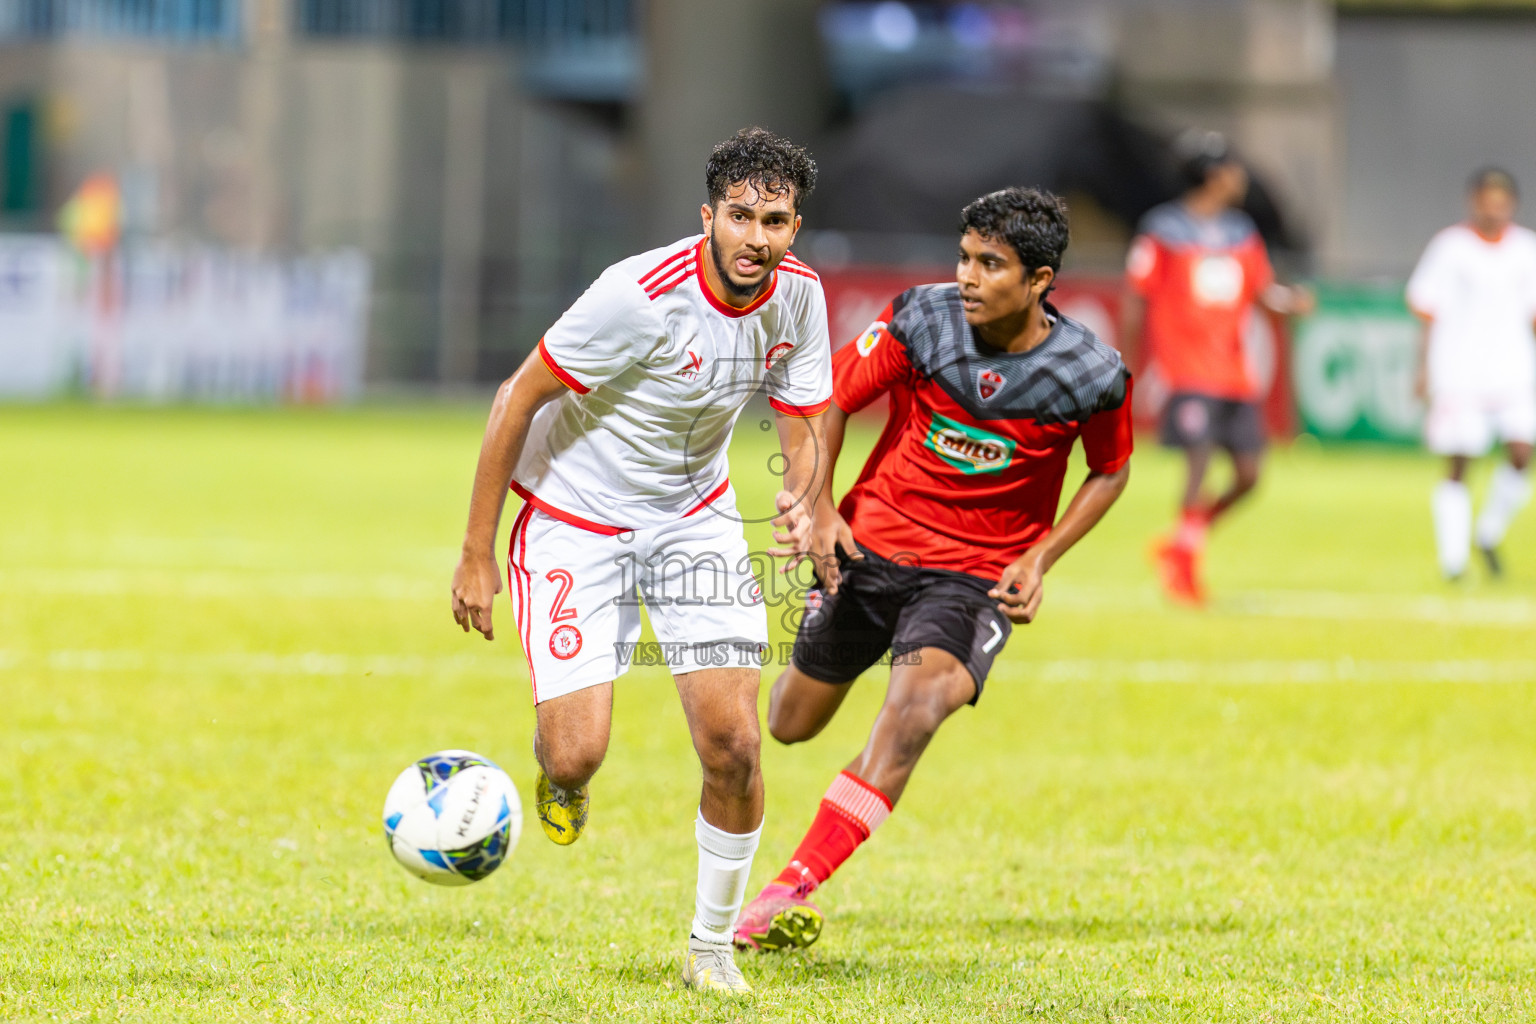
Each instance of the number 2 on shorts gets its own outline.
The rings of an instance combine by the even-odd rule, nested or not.
[[[561,569],[549,570],[545,577],[547,582],[558,582],[560,587],[551,608],[550,615],[550,623],[557,623],[564,620],[578,618],[578,612],[575,608],[565,609],[563,605],[574,585],[573,577],[567,570]]]

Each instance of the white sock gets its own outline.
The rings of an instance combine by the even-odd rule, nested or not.
[[[1532,487],[1529,472],[1520,472],[1506,462],[1495,467],[1485,505],[1475,527],[1478,546],[1486,548],[1495,548],[1502,542],[1513,519],[1530,499]]]
[[[702,940],[719,943],[732,942],[732,929],[742,904],[755,852],[759,842],[761,827],[749,833],[737,834],[726,832],[706,822],[700,812],[696,820],[696,832],[699,854],[696,912],[692,925],[692,934]]]
[[[1472,504],[1470,494],[1464,483],[1447,480],[1437,485],[1432,497],[1432,505],[1437,551],[1441,570],[1448,577],[1457,577],[1465,571],[1469,559],[1472,524]]]

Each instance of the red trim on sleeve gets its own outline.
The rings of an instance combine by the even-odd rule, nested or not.
[[[704,247],[707,242],[707,238],[698,243],[694,263],[700,289],[706,299],[715,310],[731,318],[740,318],[754,312],[770,299],[776,289],[777,281],[777,269],[770,276],[768,285],[750,305],[740,308],[730,305],[714,293],[706,278]]]
[[[591,389],[572,376],[558,365],[548,351],[543,338],[541,338],[538,345],[538,350],[543,361],[556,378],[576,393],[584,395],[589,393]]]
[[[600,535],[613,536],[623,533],[631,532],[629,528],[597,523],[561,509],[546,502],[529,491],[514,480],[509,488],[528,504],[565,523]]]
[[[769,404],[778,412],[785,415],[803,418],[809,418],[819,415],[824,412],[830,407],[831,401],[830,397],[820,402],[803,406],[798,406],[783,402],[775,398],[769,398]]]
[[[705,509],[726,492],[730,485],[729,477],[723,480],[713,489],[696,505],[688,511],[684,513],[683,518],[689,517]]]

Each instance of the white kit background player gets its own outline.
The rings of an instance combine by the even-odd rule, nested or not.
[[[746,129],[715,147],[706,168],[709,202],[701,208],[704,234],[614,264],[564,314],[496,397],[480,453],[463,551],[452,584],[453,612],[460,625],[492,638],[491,608],[501,580],[492,548],[508,485],[525,500],[512,529],[508,576],[536,704],[539,817],[556,843],[573,842],[586,823],[589,781],[604,759],[610,735],[613,682],[628,666],[618,647],[639,640],[638,587],[663,650],[686,643],[672,669],[704,777],[697,821],[698,887],[684,980],[691,988],[750,991],[732,957],[731,930],[746,886],[763,816],[757,647],[767,642],[766,614],[729,484],[726,451],[736,418],[750,395],[765,389],[774,408],[785,462],[774,553],[797,560],[808,551],[811,508],[823,482],[819,415],[830,403],[832,385],[826,305],[818,277],[787,252],[801,221],[796,210],[815,184],[816,167],[804,150],[762,129]]]
[[[1536,233],[1513,223],[1519,191],[1511,174],[1491,168],[1478,171],[1469,182],[1469,220],[1440,231],[1426,248],[1407,286],[1408,305],[1426,323],[1418,389],[1429,405],[1424,434],[1431,452],[1449,457],[1449,476],[1434,491],[1432,506],[1440,569],[1451,580],[1465,573],[1474,536],[1473,502],[1464,478],[1470,459],[1488,453],[1496,440],[1504,443],[1508,461],[1495,468],[1484,505],[1475,525],[1475,542],[1493,576],[1503,573],[1498,549],[1511,523],[1531,495],[1530,464],[1536,426]]]

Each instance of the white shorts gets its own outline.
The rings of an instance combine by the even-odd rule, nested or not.
[[[1499,396],[1453,395],[1433,396],[1425,423],[1425,437],[1428,448],[1438,455],[1475,457],[1487,454],[1495,442],[1536,443],[1536,393]]]
[[[521,640],[528,661],[535,704],[622,676],[632,663],[668,666],[674,674],[719,667],[759,667],[767,642],[766,608],[753,562],[768,562],[749,556],[740,521],[736,518],[733,491],[708,509],[666,525],[609,536],[572,525],[526,504],[513,523],[508,561],[508,581]],[[640,644],[642,597],[659,644],[654,648]]]

